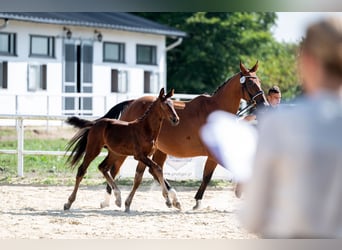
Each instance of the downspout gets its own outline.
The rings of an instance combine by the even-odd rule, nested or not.
[[[4,25],[3,23],[0,27],[0,29],[2,29],[6,28],[9,22],[9,21],[6,17],[4,20]]]
[[[173,43],[166,47],[166,52],[174,48],[182,43],[183,39],[182,37],[179,37],[177,41]]]
[[[169,51],[176,47],[182,43],[183,39],[182,37],[178,37],[177,41],[176,41],[165,48],[166,53],[165,54]],[[165,85],[168,85],[166,83],[165,83]],[[166,87],[168,86],[166,86],[164,86]]]

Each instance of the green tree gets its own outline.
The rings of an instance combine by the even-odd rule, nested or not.
[[[177,93],[211,93],[226,79],[239,71],[239,64],[240,60],[248,67],[253,66],[258,59],[259,67],[258,75],[262,81],[265,92],[271,85],[278,85],[282,90],[283,96],[289,99],[298,94],[298,79],[296,71],[296,56],[297,46],[293,44],[279,43],[272,36],[271,29],[277,18],[275,13],[271,12],[218,12],[212,12],[154,13],[135,13],[151,20],[185,31],[188,35],[181,45],[168,52],[167,58],[168,68],[168,86],[175,88]]]

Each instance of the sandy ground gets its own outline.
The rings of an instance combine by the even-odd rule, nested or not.
[[[257,238],[256,236],[245,231],[239,224],[238,213],[242,200],[235,198],[233,192],[230,187],[223,188],[208,188],[204,196],[201,210],[192,210],[196,188],[183,188],[177,187],[178,196],[182,206],[182,211],[167,207],[161,194],[160,187],[152,184],[152,186],[139,188],[133,200],[130,213],[125,213],[124,208],[115,207],[113,196],[110,207],[100,210],[99,205],[104,195],[104,186],[87,187],[81,186],[76,200],[69,211],[63,211],[63,206],[72,190],[72,186],[42,186],[4,185],[0,186],[0,239],[246,239]],[[121,187],[123,202],[129,191],[129,187]]]

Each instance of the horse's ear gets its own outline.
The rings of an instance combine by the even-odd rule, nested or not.
[[[258,59],[256,63],[250,70],[250,72],[256,72],[258,69]]]
[[[160,91],[159,96],[159,98],[163,98],[165,93],[165,91],[163,87]]]
[[[243,74],[247,74],[248,73],[248,69],[243,65],[241,61],[240,62],[240,70],[242,73]]]
[[[174,94],[174,89],[172,88],[166,96],[166,98],[169,98],[173,96]]]

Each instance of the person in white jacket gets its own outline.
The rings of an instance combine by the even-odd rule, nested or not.
[[[247,230],[258,235],[263,238],[342,238],[342,19],[331,17],[312,24],[307,28],[306,35],[301,45],[298,62],[300,75],[302,79],[304,93],[295,108],[270,112],[259,118],[258,139],[251,176],[244,186],[244,201],[241,213],[241,221]]]

